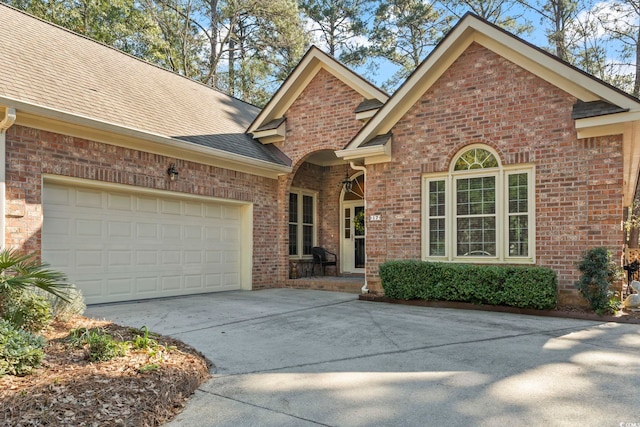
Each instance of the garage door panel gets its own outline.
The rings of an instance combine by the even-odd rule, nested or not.
[[[163,239],[168,240],[181,240],[181,229],[180,225],[176,224],[162,224],[161,227],[161,235]]]
[[[226,206],[224,206],[223,209],[224,218],[227,219],[236,220],[240,219],[240,209],[236,207]]]
[[[120,278],[116,279],[111,279],[107,280],[107,285],[106,289],[109,296],[130,296],[133,292],[133,280],[129,278]]]
[[[108,252],[108,263],[109,267],[129,267],[133,265],[132,261],[133,259],[131,251],[125,250],[121,250],[113,251],[113,250]]]
[[[176,291],[181,289],[182,285],[181,280],[181,276],[173,275],[175,276],[165,276],[161,278],[162,288],[163,290],[168,291]]]
[[[98,279],[94,280],[89,280],[86,279],[82,280],[75,281],[76,286],[81,289],[84,297],[87,302],[100,299],[103,297],[102,291],[103,287],[103,281]]]
[[[159,281],[157,276],[153,276],[149,277],[142,277],[136,278],[136,293],[142,295],[155,295],[159,291],[158,286]]]
[[[99,220],[85,219],[79,219],[75,221],[75,234],[79,237],[89,237],[93,238],[102,236],[102,227],[103,223]]]
[[[161,203],[161,211],[159,211],[163,214],[176,215],[180,215],[181,213],[181,204],[179,201],[167,200],[162,200]]]
[[[187,265],[202,265],[204,261],[203,258],[203,252],[199,251],[185,251],[184,254],[184,263]]]
[[[185,284],[185,288],[191,290],[202,290],[203,288],[203,279],[202,275],[197,274],[199,275],[186,275],[184,276]]]
[[[124,211],[131,212],[132,210],[132,198],[130,195],[126,195],[117,193],[109,193],[107,196],[107,207],[108,209]]]
[[[67,238],[70,232],[70,222],[68,218],[52,217],[48,219],[51,226],[51,236],[61,236],[61,238]]]
[[[117,221],[109,221],[107,225],[107,237],[131,237],[132,234],[131,229],[132,225],[131,222]]]
[[[49,264],[67,268],[71,265],[70,259],[73,255],[72,251],[63,249],[61,250],[55,250],[49,251],[46,261]]]
[[[200,203],[194,203],[188,202],[184,204],[184,214],[187,216],[199,217],[203,217],[203,205]]]
[[[203,238],[203,227],[198,225],[185,225],[184,228],[184,239],[187,240],[196,240],[201,241]]]
[[[236,289],[240,289],[240,249],[241,235],[240,208],[222,203],[166,198],[107,190],[68,186],[45,182],[44,199],[44,222],[42,236],[43,259],[69,276],[70,281],[81,289],[88,304]]]
[[[222,208],[221,206],[217,206],[207,205],[205,208],[205,217],[210,218],[214,218],[218,219],[222,217]]]
[[[43,203],[46,205],[53,206],[57,205],[64,206],[69,206],[70,204],[71,191],[69,188],[59,187],[49,188],[43,195]]]
[[[78,251],[75,252],[75,264],[78,269],[84,269],[89,268],[93,269],[98,268],[104,268],[103,257],[103,252],[99,250],[84,250]]]
[[[74,205],[73,201],[75,201],[75,206],[80,207],[87,207],[91,208],[102,209],[103,205],[103,200],[102,198],[103,194],[101,191],[84,189],[78,189],[75,193],[75,198],[73,193],[70,194],[70,205]],[[73,191],[73,188],[68,191]]]

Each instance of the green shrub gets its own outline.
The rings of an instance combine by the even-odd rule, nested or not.
[[[129,343],[115,339],[104,330],[100,328],[87,329],[87,328],[74,329],[70,333],[70,340],[72,344],[78,347],[85,347],[87,351],[87,356],[90,361],[107,361],[117,357],[121,357],[127,354]]]
[[[603,247],[596,247],[585,252],[583,258],[578,265],[578,269],[582,272],[581,278],[575,285],[594,311],[601,314],[611,312],[614,306],[610,303],[615,293],[611,288],[615,281],[620,278],[620,270],[612,260],[612,256],[609,250]]]
[[[479,304],[504,305],[525,308],[548,309],[554,308],[557,303],[557,280],[555,272],[549,269],[540,267],[479,265],[430,262],[409,260],[386,262],[380,266],[380,275],[385,295],[391,298],[408,300],[415,299],[469,302]]]
[[[4,249],[0,251],[0,299],[3,298],[5,293],[11,290],[29,289],[37,288],[54,295],[64,300],[68,300],[66,292],[69,286],[66,282],[66,276],[62,273],[54,270],[50,270],[48,264],[39,262],[36,254],[23,254],[15,250]]]
[[[158,342],[154,339],[150,337],[150,333],[147,326],[143,326],[138,330],[133,330],[136,334],[131,344],[134,349],[141,349],[145,350],[152,349],[158,347]],[[142,332],[141,336],[138,332]]]
[[[27,289],[14,289],[4,293],[5,297],[0,308],[0,317],[8,321],[15,327],[28,332],[37,333],[41,331],[50,324],[52,319],[51,306],[47,298],[32,291]]]
[[[25,375],[31,372],[34,368],[39,366],[44,356],[43,348],[45,343],[44,338],[16,328],[6,320],[0,319],[0,376],[7,374],[16,375]]]

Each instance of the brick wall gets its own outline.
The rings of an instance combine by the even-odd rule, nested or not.
[[[8,130],[6,147],[7,157],[6,183],[7,205],[7,230],[6,241],[8,246],[19,247],[27,251],[39,252],[41,244],[42,208],[41,204],[42,184],[42,174],[51,174],[148,188],[252,202],[254,215],[253,246],[253,289],[275,286],[277,266],[274,262],[275,255],[280,250],[277,238],[276,180],[206,165],[169,158],[163,156],[14,125]],[[170,163],[175,163],[180,172],[179,179],[173,183],[166,177],[166,169]]]
[[[347,165],[328,166],[322,167],[304,161],[314,153],[327,150],[332,151],[342,149],[362,127],[362,122],[356,120],[354,110],[365,98],[328,72],[322,68],[293,103],[286,113],[286,141],[276,144],[286,155],[292,159],[293,171],[288,177],[281,177],[279,184],[279,196],[284,203],[279,204],[279,216],[281,220],[278,234],[283,243],[279,264],[282,268],[279,279],[287,286],[295,286],[287,280],[289,260],[287,248],[288,238],[288,193],[291,186],[319,191],[318,207],[318,244],[337,254],[339,259],[339,223],[341,182],[348,168]]]
[[[367,214],[381,214],[383,221],[367,224],[367,273],[370,287],[379,291],[378,264],[387,260],[421,258],[421,173],[448,171],[451,159],[466,145],[480,143],[493,147],[499,154],[503,165],[532,162],[536,169],[536,264],[553,268],[558,273],[560,293],[563,302],[574,303],[579,301],[573,286],[578,277],[575,265],[583,251],[594,246],[608,246],[618,258],[622,245],[620,227],[622,192],[622,141],[620,136],[582,140],[577,139],[571,113],[575,98],[477,44],[472,44],[393,128],[393,162],[369,166],[367,170]]]

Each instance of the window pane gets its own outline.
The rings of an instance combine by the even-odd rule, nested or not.
[[[298,254],[297,233],[297,229],[298,229],[296,224],[290,224],[289,227],[289,255],[296,255]]]
[[[471,149],[462,154],[458,159],[454,167],[454,170],[467,170],[489,168],[498,167],[497,159],[489,151],[482,149]]]
[[[438,219],[430,219],[429,224],[429,256],[445,256],[445,241],[446,237],[445,232],[445,220],[443,217]]]
[[[303,255],[307,255],[311,254],[311,250],[313,246],[313,226],[308,225],[304,225],[303,228]]]
[[[528,181],[527,183],[528,175],[525,173],[521,174],[512,174],[508,176],[509,206],[509,213],[524,213],[528,212]]]
[[[297,223],[298,221],[298,195],[294,193],[290,193],[289,198],[289,222],[292,223]]]
[[[509,256],[528,256],[528,215],[511,215],[509,218]]]
[[[349,208],[345,208],[344,211],[344,229],[345,235],[344,233],[344,238],[347,239],[351,238],[351,209]]]
[[[492,216],[490,217],[470,217],[457,219],[457,256],[496,256],[496,218]]]
[[[308,224],[313,224],[313,197],[311,196],[304,195],[303,198],[303,223]]]
[[[457,200],[457,215],[486,215],[495,213],[496,198],[495,185],[495,177],[483,177],[463,179],[458,179],[456,192]]]
[[[441,181],[433,181],[429,182],[429,216],[445,216],[445,181],[443,180]]]

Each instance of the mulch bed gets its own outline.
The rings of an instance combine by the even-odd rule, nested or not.
[[[394,299],[374,294],[361,294],[359,297],[360,300],[428,307],[449,308],[509,313],[553,317],[569,318],[609,322],[640,324],[640,310],[623,310],[619,312],[614,316],[609,315],[601,316],[583,307],[561,306],[553,310],[547,310],[525,309],[520,308],[503,306],[483,305],[459,302],[439,301],[411,300],[404,300]]]
[[[202,354],[178,340],[163,336],[152,336],[161,346],[156,353],[139,350],[129,350],[128,355],[103,362],[89,362],[85,349],[73,347],[67,339],[70,329],[83,327],[90,328],[101,327],[113,336],[129,341],[141,332],[104,321],[77,317],[68,322],[55,322],[44,334],[48,341],[42,366],[29,375],[21,377],[6,375],[0,378],[0,424],[14,426],[156,426],[168,421],[183,409],[186,400],[209,376],[210,364]]]

